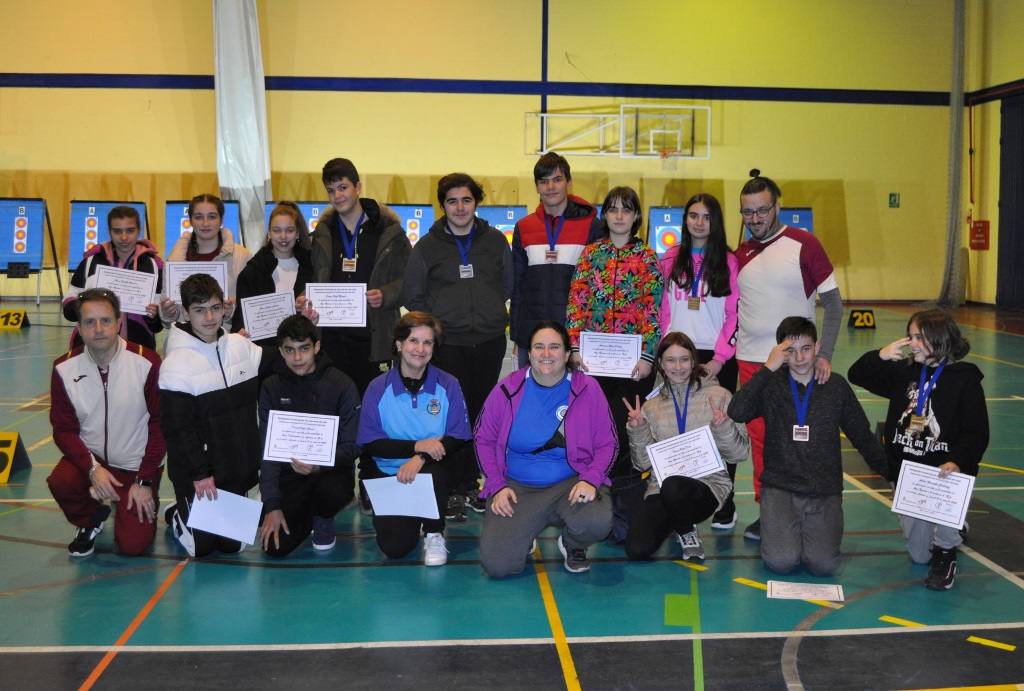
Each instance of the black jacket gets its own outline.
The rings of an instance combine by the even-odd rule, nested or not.
[[[232,332],[239,332],[244,326],[241,299],[276,292],[273,274],[279,262],[269,245],[265,245],[250,260],[237,277],[236,286],[236,294],[237,302],[232,319]],[[310,251],[296,244],[294,250],[294,255],[298,262],[298,271],[293,291],[296,298],[302,296],[306,283],[312,280],[313,270]],[[269,338],[261,340],[259,345],[264,345],[263,341],[273,341]]]
[[[317,356],[315,372],[301,377],[290,371],[284,363],[274,366],[279,370],[264,381],[260,389],[259,410],[261,449],[265,441],[270,410],[339,416],[339,425],[334,468],[353,474],[355,461],[361,451],[356,442],[361,404],[356,386],[348,376],[331,365],[323,354]],[[282,474],[294,472],[289,464],[262,460],[260,475],[260,491],[266,512],[281,508],[281,493],[279,479]]]
[[[850,381],[889,401],[885,427],[885,443],[892,479],[897,478],[903,459],[938,467],[949,461],[955,462],[963,473],[976,477],[980,462],[989,442],[989,427],[986,403],[981,381],[984,376],[975,365],[962,361],[948,364],[940,376],[923,412],[928,421],[924,431],[916,435],[909,434],[907,429],[916,400],[921,366],[912,362],[883,360],[877,351],[869,351],[856,361],[849,370]]]

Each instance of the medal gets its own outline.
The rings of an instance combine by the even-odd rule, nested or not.
[[[687,300],[687,306],[688,310],[695,311],[699,311],[700,307],[701,301],[699,297],[688,297]]]
[[[789,378],[790,388],[796,410],[797,425],[793,425],[793,441],[801,442],[805,442],[809,441],[809,425],[805,424],[806,419],[809,408],[810,397],[816,380],[812,377],[807,385],[805,395],[801,398],[799,394],[796,381],[790,373]]]
[[[557,263],[558,259],[558,253],[557,249],[551,249],[545,251],[545,262],[551,264]]]
[[[699,311],[701,301],[699,295],[699,290],[705,265],[702,260],[702,264],[691,281],[689,292],[690,294],[687,300],[687,309],[693,311]]]
[[[463,264],[459,266],[459,275],[460,279],[470,279],[474,277],[474,272],[472,264]]]
[[[929,379],[927,365],[922,364],[919,380],[917,401],[907,430],[913,434],[923,433],[927,425],[928,417],[925,412],[928,401],[946,364],[945,360],[939,363],[931,377]]]
[[[355,272],[357,265],[357,257],[349,258],[343,257],[341,263],[343,272]]]
[[[805,425],[793,425],[793,441],[804,442],[809,441],[809,426]]]
[[[924,431],[927,424],[927,417],[920,415],[911,415],[911,420],[908,426],[908,430],[912,432],[917,433]]]
[[[561,231],[565,221],[565,216],[558,217],[557,223],[553,230],[548,216],[545,212],[543,216],[549,249],[545,251],[545,263],[554,264],[558,262],[558,257],[557,242]]]

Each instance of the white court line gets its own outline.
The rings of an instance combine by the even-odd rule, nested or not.
[[[1024,591],[1024,580],[1018,576],[969,547],[962,544],[958,549],[966,555],[971,557],[979,563]],[[847,473],[844,473],[844,478],[853,485],[861,489],[884,505],[891,508],[892,504],[891,500],[867,486]]]
[[[513,645],[553,645],[554,639],[550,637],[531,638],[422,640],[300,644],[182,645],[72,646],[0,646],[0,654],[102,653],[107,652],[130,653],[243,652],[303,651],[465,646],[478,647]],[[788,639],[795,638],[823,638],[864,635],[907,635],[962,631],[992,631],[1024,628],[1024,622],[1009,622],[960,624],[913,627],[896,626],[823,630],[668,634],[567,637],[569,644],[591,644],[705,640]]]

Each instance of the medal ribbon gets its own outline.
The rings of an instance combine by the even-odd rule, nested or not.
[[[564,215],[558,217],[554,230],[552,228],[550,220],[547,214],[543,212],[546,233],[550,250],[555,250],[557,241],[559,237],[565,221]]]
[[[364,210],[361,214],[353,232],[350,234],[339,214],[338,220],[339,224],[339,232],[344,258],[349,259],[355,258],[355,253],[358,235],[366,216]]]
[[[673,387],[671,383],[667,383],[674,404],[678,430],[681,435],[684,432],[688,413],[688,405],[691,388],[691,384],[687,383],[686,393],[683,410],[681,414]]]
[[[927,373],[928,369],[927,365],[922,365],[919,380],[918,397],[915,409],[915,415],[922,416],[927,402],[946,364],[944,359],[935,369],[934,375],[927,379]]]
[[[815,378],[811,378],[806,388],[805,396],[802,399],[799,394],[796,381],[790,373],[789,382],[792,396],[796,410],[797,422],[798,426],[804,427],[808,410],[811,393],[815,383]]]

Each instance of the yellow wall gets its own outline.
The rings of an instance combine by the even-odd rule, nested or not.
[[[636,185],[647,205],[679,203],[701,188],[723,196],[731,239],[739,232],[737,198],[748,169],[756,165],[783,185],[785,205],[815,207],[817,231],[836,264],[841,289],[848,299],[916,299],[933,297],[939,290],[949,121],[945,108],[714,100],[711,160],[676,162],[668,168],[656,160],[572,157],[576,193],[595,200],[616,183]],[[952,0],[889,1],[789,0],[770,7],[745,0],[617,2],[610,0],[551,0],[549,78],[554,81],[939,91],[947,89]],[[362,172],[367,195],[397,202],[432,200],[437,177],[458,168],[480,177],[492,203],[537,203],[531,177],[534,139],[524,137],[524,114],[539,109],[538,96],[296,92],[274,91],[267,98],[275,197],[321,198],[318,172],[324,160],[335,155],[351,156]],[[216,189],[213,91],[26,89],[0,89],[0,196],[47,196],[58,232],[65,236],[68,199],[116,195],[150,202],[157,237],[162,236],[162,200]],[[265,69],[271,76],[338,76],[537,81],[540,77],[541,1],[385,0],[369,5],[321,0],[258,2]],[[1,0],[0,61],[5,71],[170,74],[213,74],[212,8],[209,0],[67,3],[56,0]],[[972,1],[972,27],[985,23],[975,39],[992,32],[1014,48],[981,51],[989,62],[976,79],[991,83],[1013,79],[1021,50],[1006,23],[1021,25],[1020,5],[1012,0],[985,0],[981,18]],[[617,106],[621,99],[550,97],[549,110]],[[902,208],[887,209],[888,192],[900,192]],[[972,265],[972,287],[983,274]]]

